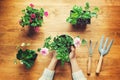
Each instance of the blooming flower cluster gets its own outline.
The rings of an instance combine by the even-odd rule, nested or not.
[[[77,36],[74,40],[74,44],[76,48],[77,47],[80,46],[81,42],[80,38],[78,37]]]
[[[30,6],[33,8],[34,6],[31,2]]]
[[[49,54],[49,49],[47,48],[43,48],[40,50],[40,54],[45,55]]]
[[[30,15],[31,17],[31,19],[29,20],[34,19],[36,18],[36,15],[34,13]]]
[[[39,32],[40,30],[40,28],[38,27],[34,27],[35,32]]]
[[[47,18],[48,15],[48,12],[46,12],[48,11],[44,12],[44,14]]]
[[[20,19],[19,23],[23,28],[25,26],[34,27],[35,32],[39,32],[39,27],[42,26],[43,20],[43,16],[47,16],[46,17],[48,16],[48,12],[46,10],[45,12],[43,8],[42,7],[39,11],[39,9],[35,9],[33,4],[30,4],[30,6],[27,6],[27,8],[23,10],[22,11],[24,15],[25,16],[21,17],[21,21]]]

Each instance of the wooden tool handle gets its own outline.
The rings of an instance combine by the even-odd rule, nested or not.
[[[87,74],[90,75],[91,71],[92,57],[90,56],[89,55],[88,62],[88,68],[87,66],[88,70],[87,68]]]
[[[101,68],[103,56],[100,56],[100,58],[97,66],[96,73],[97,74],[99,74]]]

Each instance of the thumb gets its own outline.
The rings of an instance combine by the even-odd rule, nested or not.
[[[71,52],[74,52],[75,50],[75,49],[72,45],[71,47]]]

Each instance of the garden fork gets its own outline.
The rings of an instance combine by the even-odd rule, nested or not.
[[[103,57],[104,55],[108,53],[113,43],[113,39],[111,40],[109,44],[108,45],[108,40],[110,39],[106,38],[104,45],[103,47],[104,37],[103,35],[100,41],[100,45],[98,50],[99,50],[100,55],[101,55],[97,66],[96,73],[97,74],[99,74],[101,68]]]

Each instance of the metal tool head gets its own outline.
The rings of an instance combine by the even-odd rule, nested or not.
[[[88,48],[89,52],[89,55],[92,56],[92,54],[97,44],[97,40],[94,46],[93,45],[91,40],[90,39]]]
[[[92,41],[90,39],[89,44],[89,54],[92,55]]]
[[[99,51],[102,56],[103,56],[108,53],[112,45],[114,40],[112,39],[108,45],[108,40],[110,39],[106,38],[105,43],[104,41],[104,37],[103,35],[100,41]],[[104,47],[103,44],[104,43]]]

